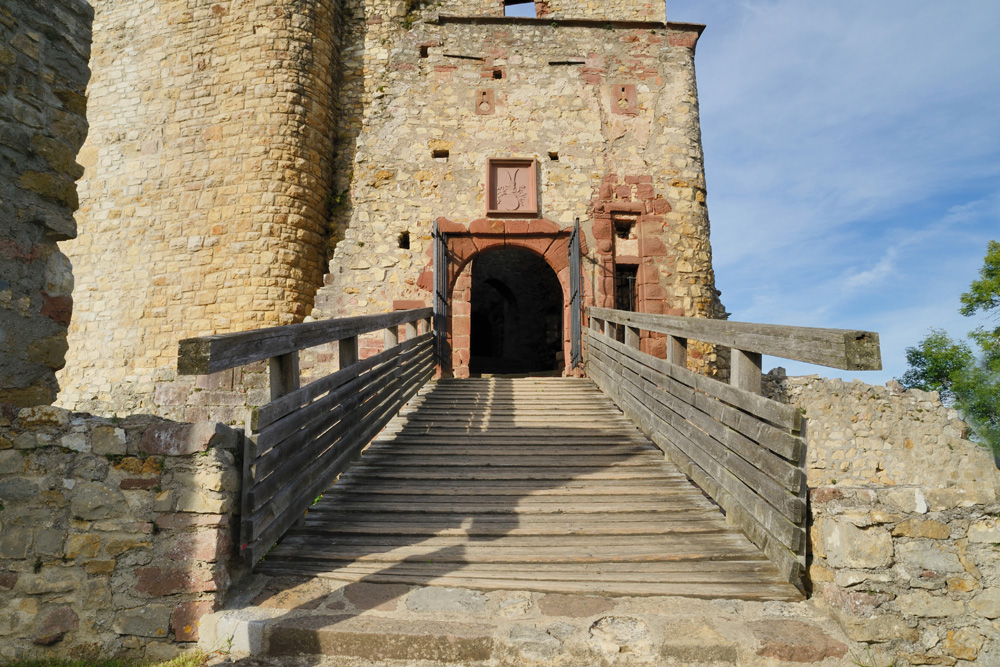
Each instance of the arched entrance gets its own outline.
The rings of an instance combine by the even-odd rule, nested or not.
[[[564,366],[564,348],[563,321],[564,317],[563,288],[556,274],[543,258],[527,249],[508,246],[490,250],[479,255],[472,261],[471,282],[471,330],[469,371],[473,374],[488,373],[528,373],[561,372]]]

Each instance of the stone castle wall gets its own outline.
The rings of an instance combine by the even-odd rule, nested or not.
[[[80,158],[86,169],[81,188],[80,238],[65,249],[75,265],[77,310],[71,329],[63,405],[107,414],[142,409],[163,412],[155,384],[175,381],[176,344],[182,338],[314,319],[380,312],[429,300],[418,281],[427,267],[431,224],[440,216],[466,226],[483,216],[485,159],[515,155],[538,160],[543,218],[564,229],[580,216],[590,253],[585,263],[592,303],[609,304],[615,257],[639,263],[640,310],[712,317],[725,314],[714,291],[693,60],[699,27],[664,23],[663,5],[639,1],[538,3],[540,22],[504,22],[502,2],[375,0],[270,0],[265,3],[116,1],[96,1],[90,117],[92,132]],[[622,213],[634,221],[633,238],[615,248],[611,217]],[[476,94],[494,95],[491,113],[477,113]],[[612,20],[647,21],[646,26],[610,24]],[[494,24],[476,23],[474,16],[493,16]],[[401,233],[410,233],[410,248],[401,247]]]
[[[330,194],[340,38],[339,0],[276,0],[259,3],[139,0],[95,2],[93,76],[89,89],[91,134],[79,158],[86,169],[80,189],[79,239],[66,245],[76,276],[76,309],[70,331],[69,370],[63,376],[62,404],[104,413],[152,407],[156,380],[173,378],[178,340],[189,337],[300,321],[308,312],[325,266],[324,242]]]
[[[802,409],[806,418],[807,472],[811,512],[808,582],[812,597],[828,608],[852,640],[872,644],[880,655],[893,657],[900,665],[957,665],[1000,663],[1000,637],[995,620],[1000,618],[1000,556],[996,546],[1000,541],[1000,474],[989,450],[966,439],[968,429],[954,409],[943,406],[936,392],[905,391],[893,380],[884,387],[813,376],[788,377],[779,369],[764,376],[765,394]]]
[[[589,303],[612,305],[614,261],[625,259],[638,265],[639,311],[714,317],[725,315],[714,288],[693,60],[699,27],[678,24],[617,28],[607,23],[519,23],[448,19],[450,14],[475,15],[476,8],[461,2],[396,15],[386,3],[366,3],[363,27],[353,22],[345,32],[358,47],[345,56],[344,88],[360,100],[342,120],[341,137],[350,137],[338,159],[338,205],[333,212],[339,241],[311,317],[319,319],[429,304],[429,255],[433,221],[445,219],[453,231],[506,233],[517,225],[486,217],[486,159],[513,156],[536,160],[541,204],[536,229],[566,231],[579,216],[588,250],[584,280]],[[498,243],[473,241],[476,248],[451,248],[454,263],[462,267],[477,253]],[[635,224],[631,239],[615,241],[612,218],[624,214]],[[646,347],[655,353],[660,342],[647,341]],[[507,234],[506,244],[526,246]]]
[[[30,406],[52,403],[58,389],[54,372],[65,364],[66,333],[73,307],[73,278],[68,260],[58,249],[57,242],[75,237],[78,230],[71,214],[78,204],[75,182],[82,172],[75,157],[87,134],[86,97],[92,11],[85,0],[52,0],[48,2],[5,2],[0,8],[0,403]]]
[[[566,18],[575,19],[592,19],[626,21],[653,21],[661,23],[665,21],[665,3],[643,0],[605,0],[601,2],[590,0],[535,0],[534,5],[537,18],[558,19]],[[504,4],[502,0],[444,0],[435,4],[436,10],[443,14],[451,14],[463,16],[504,16]],[[411,4],[423,4],[411,0]]]
[[[893,380],[884,387],[813,376],[786,377],[774,372],[764,378],[766,390],[773,397],[801,408],[807,420],[807,477],[809,487],[881,485],[885,486],[920,485],[937,488],[984,489],[990,491],[1000,484],[1000,476],[989,450],[967,439],[968,428],[954,409],[943,406],[937,393],[903,389]]]
[[[241,476],[232,452],[243,442],[239,434],[218,423],[181,424],[139,415],[117,420],[74,414],[56,407],[45,406],[0,412],[0,660],[126,656],[158,660],[174,657],[182,643],[198,641],[198,620],[220,605],[232,579],[235,563],[234,534]]]
[[[1000,552],[996,546],[1000,541],[1000,505],[991,490],[946,489],[924,485],[843,487],[839,484],[811,490],[811,564],[809,571],[813,596],[828,607],[851,640],[873,644],[882,655],[891,656],[897,665],[1000,665]]]

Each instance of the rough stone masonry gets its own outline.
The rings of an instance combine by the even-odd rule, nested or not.
[[[75,265],[77,299],[61,405],[105,413],[186,405],[185,386],[171,392],[165,407],[155,393],[157,382],[172,381],[178,339],[313,319],[375,313],[429,303],[430,234],[435,220],[447,220],[454,232],[454,284],[480,253],[518,245],[544,257],[566,290],[567,231],[579,217],[585,242],[585,302],[611,306],[622,267],[634,277],[638,311],[709,317],[724,315],[713,281],[693,52],[702,26],[666,23],[663,4],[641,0],[537,2],[535,19],[504,19],[502,0],[303,0],[160,2],[149,0],[97,0],[94,19],[93,78],[88,92],[91,132],[81,154],[80,237],[65,248]],[[490,159],[517,159],[531,165],[536,194],[530,214],[491,209]],[[452,373],[468,373],[467,292],[453,284]],[[693,366],[712,367],[713,350],[693,347]],[[568,335],[568,304],[564,298],[562,333]],[[643,347],[654,352],[663,343],[649,338]]]
[[[44,3],[13,2],[0,5],[0,210],[0,359],[0,402],[26,407],[52,403],[57,391],[55,371],[63,367],[72,306],[73,277],[68,259],[57,247],[57,242],[74,238],[78,230],[71,214],[78,204],[75,182],[82,172],[75,157],[87,134],[86,95],[93,9],[83,0],[55,0]]]

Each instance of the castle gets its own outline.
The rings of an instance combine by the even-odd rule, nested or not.
[[[534,18],[505,18],[505,0],[331,0],[209,1],[97,0],[87,113],[91,131],[78,159],[86,170],[80,182],[79,238],[64,245],[76,280],[66,373],[60,377],[62,406],[102,413],[147,411],[179,417],[177,391],[171,392],[178,341],[187,337],[430,305],[432,232],[435,222],[449,237],[451,375],[493,370],[539,370],[566,373],[569,363],[568,232],[580,220],[584,303],[698,317],[724,316],[714,285],[693,57],[702,26],[666,22],[663,4],[644,0],[538,0]],[[643,348],[655,351],[662,341],[648,339]]]

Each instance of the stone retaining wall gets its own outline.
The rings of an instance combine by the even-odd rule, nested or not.
[[[124,654],[158,660],[177,653],[178,643],[198,640],[198,619],[219,605],[234,575],[234,516],[238,509],[240,475],[235,458],[241,438],[240,433],[215,422],[175,423],[145,415],[118,420],[75,414],[49,406],[15,410],[0,411],[0,661],[26,657],[103,656]]]
[[[814,594],[827,603],[851,640],[877,644],[901,665],[1000,665],[1000,515],[995,490],[990,487],[969,490],[922,486],[840,488],[821,487],[811,491],[813,560],[809,572]]]
[[[893,380],[884,387],[813,376],[785,377],[779,368],[765,376],[765,393],[780,401],[801,407],[807,420],[807,474],[809,488],[829,485],[848,486],[875,484],[889,486],[913,484],[931,487],[975,489],[1000,486],[1000,475],[988,450],[967,439],[968,429],[955,410],[942,405],[938,393],[904,389]]]

